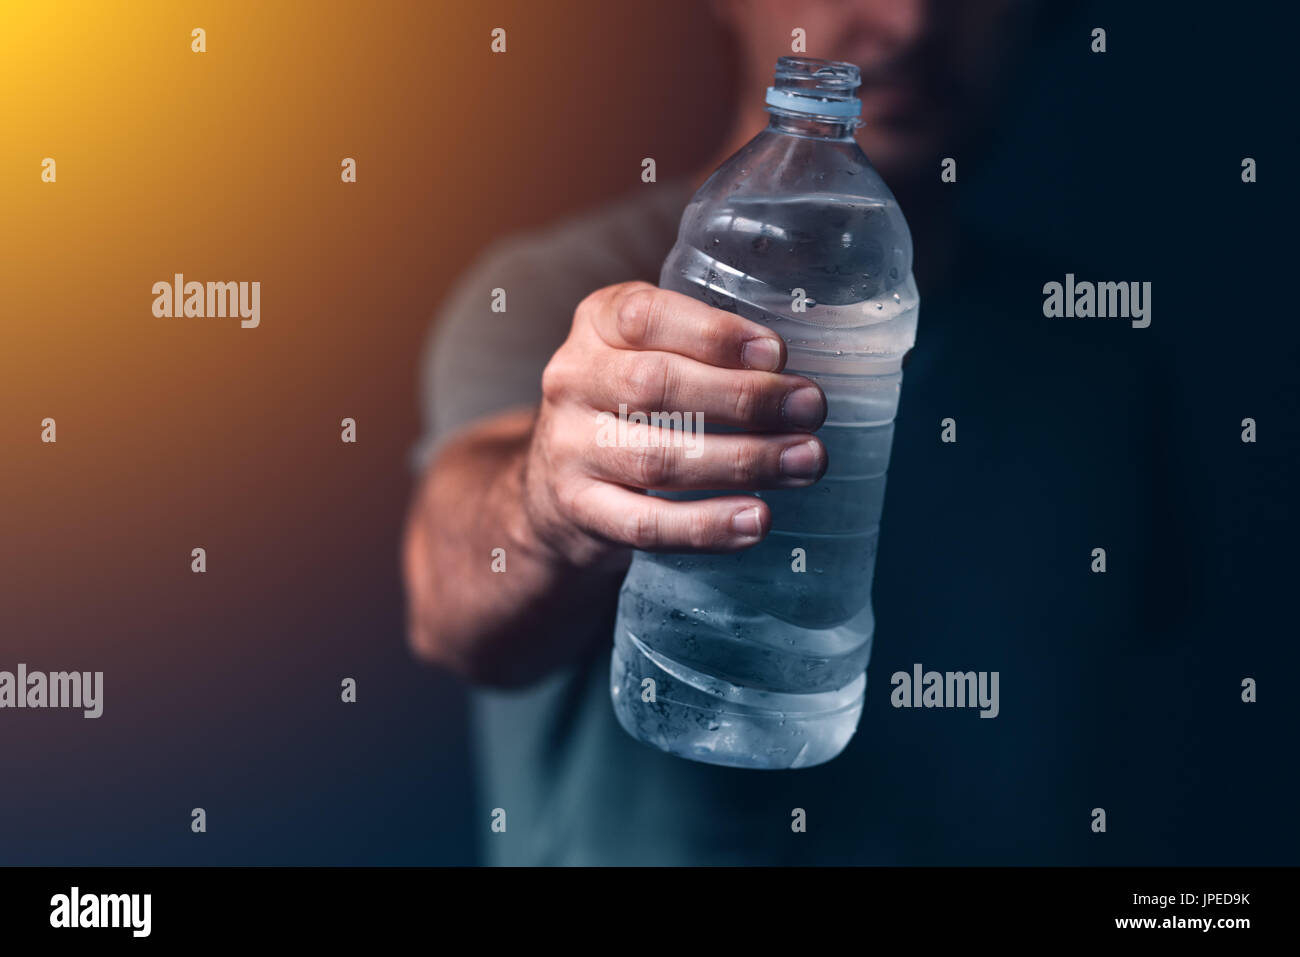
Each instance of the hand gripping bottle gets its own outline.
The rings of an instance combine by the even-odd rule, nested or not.
[[[787,371],[815,380],[828,398],[828,416],[819,432],[830,461],[825,477],[809,488],[756,493],[771,506],[772,530],[762,542],[740,553],[729,555],[635,553],[620,594],[611,671],[612,702],[619,721],[632,736],[665,751],[703,762],[749,768],[799,768],[826,762],[844,750],[860,718],[874,628],[871,589],[903,358],[914,342],[919,307],[909,230],[895,199],[857,144],[859,71],[853,64],[782,56],[766,98],[770,124],[711,176],[683,213],[676,243],[663,266],[659,284],[767,326],[782,336],[788,347]],[[681,500],[721,492],[656,493]]]

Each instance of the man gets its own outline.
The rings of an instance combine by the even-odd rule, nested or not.
[[[861,142],[912,224],[923,309],[897,423],[876,575],[876,642],[861,728],[845,753],[825,766],[797,772],[753,772],[689,762],[636,743],[618,727],[609,702],[608,668],[618,588],[633,549],[735,551],[757,543],[771,526],[767,507],[742,490],[812,484],[826,468],[824,449],[814,438],[812,460],[791,464],[783,452],[806,442],[825,416],[824,396],[806,380],[783,373],[784,350],[764,327],[653,286],[688,198],[716,163],[686,182],[656,184],[604,210],[498,244],[464,277],[439,318],[426,370],[427,444],[404,549],[412,644],[419,654],[473,682],[484,807],[506,811],[507,829],[489,836],[489,860],[504,863],[1057,863],[1089,859],[1087,812],[1103,800],[1109,725],[1094,723],[1105,648],[1130,646],[1145,620],[1137,574],[1090,575],[1089,555],[1101,544],[1131,571],[1152,560],[1155,466],[1138,410],[1152,382],[1116,344],[1113,328],[1054,325],[1042,316],[1041,285],[1066,269],[961,237],[939,183],[940,161],[977,127],[1018,5],[998,0],[941,5],[903,0],[719,3],[740,42],[743,78],[740,112],[720,162],[767,124],[761,94],[796,25],[816,41],[810,54],[857,63],[863,71]],[[735,493],[692,503],[645,497],[634,457],[596,444],[596,414],[628,408],[697,410],[715,422],[747,409],[742,454],[692,464]],[[999,672],[1002,700],[999,716],[890,707],[892,673],[924,669]],[[510,312],[488,316],[489,290],[509,289]],[[944,419],[956,421],[957,443],[939,440]],[[676,471],[657,487],[686,487],[691,478]],[[505,574],[492,571],[494,549],[504,549]],[[807,830],[790,827],[801,809]]]

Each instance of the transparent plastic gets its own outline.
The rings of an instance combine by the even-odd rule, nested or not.
[[[852,137],[858,121],[844,115],[860,81],[853,65],[790,57],[779,60],[774,90],[794,92],[768,96],[770,124],[710,177],[685,209],[676,243],[663,266],[659,284],[765,325],[783,336],[788,348],[787,370],[818,382],[828,399],[828,417],[818,433],[828,452],[829,470],[812,488],[758,492],[773,511],[773,531],[752,549],[731,555],[636,553],[620,593],[611,672],[611,695],[618,721],[635,738],[675,755],[715,764],[775,769],[813,766],[838,756],[855,732],[861,712],[874,630],[871,587],[904,355],[914,342],[920,300],[912,276],[912,246],[908,227],[891,193]],[[656,493],[683,500],[722,493]]]

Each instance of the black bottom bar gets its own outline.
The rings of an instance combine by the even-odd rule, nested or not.
[[[674,939],[684,943],[699,922],[733,941],[779,929],[821,936],[833,928],[926,944],[951,938],[971,942],[1106,938],[1139,942],[1236,941],[1283,930],[1295,868],[1119,868],[631,869],[215,868],[57,868],[0,869],[0,922],[7,942],[34,937],[86,946],[136,939],[181,943],[322,942],[330,945],[403,939],[435,945],[451,932],[494,943],[505,933],[564,933],[576,942],[611,929],[610,921],[624,921],[627,937],[657,948]]]

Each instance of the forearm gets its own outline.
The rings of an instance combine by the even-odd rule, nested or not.
[[[404,550],[409,636],[413,649],[423,657],[481,684],[504,686],[522,685],[570,659],[612,615],[624,564],[617,561],[579,568],[538,536],[525,506],[524,473],[532,427],[532,411],[504,413],[471,428],[447,446],[428,468],[414,496],[408,517]]]

